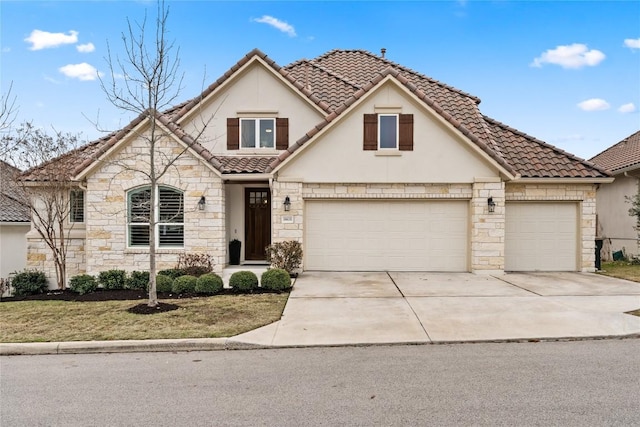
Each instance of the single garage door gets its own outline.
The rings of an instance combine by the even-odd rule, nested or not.
[[[505,229],[505,270],[510,271],[577,271],[577,244],[578,228],[577,221],[578,203],[564,203],[508,202],[506,206]]]
[[[333,271],[467,271],[468,235],[468,202],[462,201],[342,201],[306,201],[305,269]]]

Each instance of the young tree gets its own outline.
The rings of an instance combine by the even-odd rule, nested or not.
[[[69,199],[70,191],[74,188],[66,168],[43,168],[39,167],[77,147],[80,141],[79,136],[57,132],[53,136],[27,122],[22,124],[16,131],[3,136],[0,141],[0,152],[9,164],[19,169],[27,169],[26,174],[37,175],[37,179],[31,180],[25,179],[25,175],[17,175],[1,184],[14,187],[11,192],[16,200],[30,211],[32,219],[32,225],[51,252],[55,268],[57,285],[60,290],[66,288],[66,265],[68,245],[73,224],[68,220],[74,209]]]
[[[0,132],[4,131],[9,129],[13,123],[16,117],[17,112],[16,101],[16,97],[12,96],[12,92],[13,84],[11,83],[6,93],[0,94]]]
[[[627,202],[631,203],[631,207],[628,212],[630,216],[636,217],[636,230],[638,234],[638,248],[640,251],[640,187],[634,197],[625,196]]]
[[[156,241],[155,230],[157,222],[156,189],[162,178],[175,164],[182,154],[191,146],[196,143],[204,131],[208,121],[203,121],[202,126],[197,135],[192,135],[189,144],[177,153],[163,148],[161,142],[167,135],[163,127],[157,125],[156,119],[162,116],[163,111],[173,106],[182,88],[183,75],[179,71],[179,49],[170,41],[166,41],[168,12],[163,1],[157,3],[157,12],[154,29],[147,28],[147,15],[141,23],[127,21],[129,30],[121,35],[124,51],[124,58],[112,55],[110,47],[106,59],[110,72],[106,78],[100,78],[102,88],[111,104],[120,109],[148,118],[150,128],[136,137],[144,139],[146,146],[145,156],[138,156],[134,167],[124,162],[117,162],[122,168],[143,176],[150,188],[150,199],[143,210],[149,225],[149,293],[148,306],[153,307],[158,305],[156,287]]]

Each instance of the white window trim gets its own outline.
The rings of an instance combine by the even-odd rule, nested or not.
[[[68,222],[71,224],[84,224],[86,220],[86,192],[79,188],[74,188],[69,191],[69,208],[70,210],[68,218]],[[83,221],[73,221],[73,213],[72,198],[71,194],[74,192],[80,192],[83,194],[82,203],[83,201],[82,210],[82,215]]]
[[[183,228],[183,243],[185,239],[184,204],[184,191],[170,186],[163,185],[159,185],[155,187],[156,198],[155,196],[155,212],[156,222],[154,231],[156,247],[156,250],[184,249],[184,244],[181,246],[160,246],[160,226],[165,225],[181,225]],[[159,191],[160,187],[168,188],[175,191],[182,193],[183,197],[183,222],[180,223],[174,222],[169,223],[165,222],[159,222],[159,217],[160,213],[159,209],[160,197]],[[132,246],[131,244],[130,227],[132,224],[149,226],[149,223],[135,223],[129,222],[130,212],[130,194],[137,191],[143,191],[151,186],[142,186],[127,191],[126,207],[127,211],[126,232],[126,250],[132,250],[149,249],[149,245],[143,246]]]
[[[379,113],[377,122],[378,140],[378,150],[392,150],[396,151],[399,150],[399,114],[393,113],[395,114],[385,114]],[[396,125],[395,134],[395,147],[381,147],[381,129],[382,117],[395,117]]]
[[[239,128],[239,139],[240,137],[239,146],[240,150],[276,150],[276,135],[277,131],[276,126],[276,118],[272,116],[268,117],[240,117]],[[260,131],[260,120],[271,120],[273,123],[273,147],[259,147]],[[243,136],[242,129],[242,121],[253,121],[255,124],[254,143],[253,147],[242,147],[242,137]]]

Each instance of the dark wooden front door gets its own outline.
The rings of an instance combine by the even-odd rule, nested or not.
[[[245,238],[246,242],[245,255],[245,260],[266,260],[266,254],[265,248],[271,243],[271,203],[270,190],[267,188],[247,188],[245,191]]]

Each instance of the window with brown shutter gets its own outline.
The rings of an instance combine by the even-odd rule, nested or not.
[[[375,151],[378,147],[377,122],[377,114],[364,114],[364,131],[363,150],[371,150]]]
[[[276,150],[285,150],[288,148],[289,144],[288,118],[276,118]]]
[[[413,121],[413,114],[364,114],[363,150],[369,150],[374,151],[380,149],[390,149],[404,151],[413,151],[414,139],[413,135],[414,131]]]
[[[399,147],[398,147],[400,151],[413,151],[413,114],[400,114],[399,117]]]
[[[227,118],[227,150],[239,150],[239,118]]]

